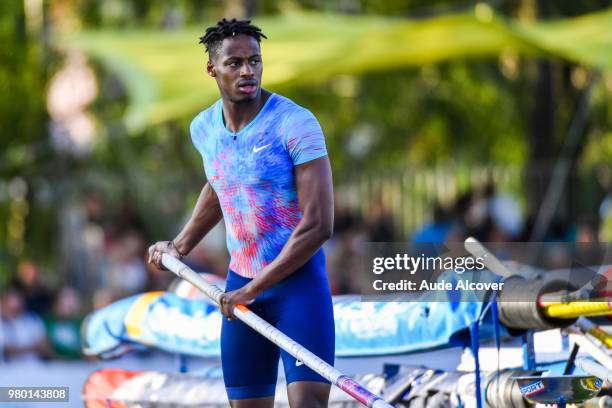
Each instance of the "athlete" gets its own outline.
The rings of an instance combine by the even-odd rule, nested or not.
[[[156,243],[149,248],[149,261],[162,269],[161,256],[164,252],[183,259],[223,217],[227,233],[226,241],[231,257],[224,296],[221,300],[222,313],[228,318],[223,320],[221,336],[221,355],[224,380],[231,407],[273,407],[280,354],[288,387],[288,398],[291,407],[326,407],[330,389],[329,382],[238,320],[232,313],[234,305],[245,304],[267,321],[330,364],[334,362],[334,322],[330,291],[325,268],[325,259],[321,246],[332,235],[333,215],[332,175],[322,131],[313,113],[284,97],[261,88],[263,65],[259,41],[266,36],[249,21],[223,20],[208,29],[200,40],[208,52],[207,73],[216,80],[222,98],[196,116],[190,127],[192,141],[202,156],[207,179],[189,220],[175,239]]]

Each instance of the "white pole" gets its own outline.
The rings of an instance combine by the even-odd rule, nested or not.
[[[351,378],[345,375],[293,340],[243,305],[236,305],[233,310],[234,315],[240,320],[284,350],[313,370],[334,384],[361,403],[368,407],[379,408],[393,408],[388,403],[378,396],[370,392],[363,386]],[[162,261],[163,265],[178,276],[187,281],[199,289],[218,305],[224,292],[214,285],[208,283],[199,275],[177,259],[167,254],[162,254]]]
[[[469,237],[465,240],[464,245],[465,249],[476,258],[481,258],[485,266],[493,273],[502,277],[507,278],[516,274],[511,271],[492,253],[485,248],[479,241],[472,237]]]

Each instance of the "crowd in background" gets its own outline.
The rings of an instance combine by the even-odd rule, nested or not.
[[[88,196],[67,210],[62,223],[62,247],[71,252],[64,263],[66,270],[54,286],[47,277],[53,275],[28,259],[21,262],[10,285],[0,295],[0,332],[2,359],[14,361],[45,359],[80,359],[80,324],[87,313],[106,306],[119,299],[146,291],[166,289],[172,280],[172,274],[157,269],[146,263],[146,249],[149,242],[128,207],[110,221],[104,221],[99,198]],[[478,189],[465,192],[449,205],[435,204],[432,219],[409,236],[405,236],[390,211],[380,202],[373,206],[370,212],[364,216],[353,209],[336,206],[334,236],[325,244],[330,282],[333,294],[359,293],[361,282],[353,274],[359,268],[360,256],[365,242],[460,242],[471,235],[483,242],[518,242],[528,240],[533,221],[522,216],[520,208],[514,197],[497,191],[490,183]],[[192,252],[185,261],[196,270],[224,276],[228,261],[223,227],[221,222]],[[598,242],[598,224],[593,222],[580,222],[572,225],[552,224],[545,240],[557,242]]]
[[[77,288],[69,286],[61,286],[54,292],[44,283],[38,267],[30,261],[24,261],[19,265],[16,277],[7,289],[3,290],[0,299],[0,349],[4,360],[18,362],[52,358],[61,359],[74,359],[80,357],[80,326],[85,310],[82,303],[82,297]]]

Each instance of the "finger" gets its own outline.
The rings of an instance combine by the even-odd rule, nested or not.
[[[233,310],[235,306],[236,305],[231,304],[229,305],[228,306],[228,317],[231,319],[229,320],[234,320],[236,319],[236,315],[235,317]]]
[[[231,305],[228,304],[224,306],[225,312],[225,316],[227,316],[228,320],[232,321],[233,319],[234,321],[234,317],[231,311]]]
[[[223,306],[224,312],[224,314],[227,318],[230,321],[234,320],[234,318],[231,312],[231,305],[229,305],[227,304]]]
[[[222,295],[220,298],[219,302],[219,306],[222,314],[227,317],[228,317],[227,308],[227,299],[225,295]]]
[[[234,306],[235,306],[233,302],[226,298],[225,306],[227,318],[231,321],[236,319],[236,318],[233,312]]]

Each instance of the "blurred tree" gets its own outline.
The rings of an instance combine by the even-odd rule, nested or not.
[[[30,185],[35,171],[33,167],[47,150],[47,142],[45,129],[46,115],[44,104],[44,96],[41,91],[45,83],[45,71],[41,54],[42,38],[36,30],[40,27],[40,15],[34,15],[40,10],[30,10],[30,17],[37,21],[27,21],[23,2],[19,1],[0,2],[0,40],[2,44],[0,48],[0,91],[4,97],[0,99],[0,138],[2,147],[0,151],[0,281],[5,280],[15,264],[15,257],[24,255],[27,250],[25,242],[30,231],[26,228],[26,224],[32,222],[30,207],[31,192]]]
[[[0,99],[0,123],[2,123],[2,150],[0,150],[0,169],[3,175],[15,175],[17,169],[33,159],[30,146],[45,140],[44,125],[45,117],[44,96],[40,91],[44,83],[45,77],[43,63],[40,52],[41,38],[28,38],[23,2],[1,2],[0,7],[0,38],[3,45],[0,49],[0,88],[6,97]]]
[[[586,143],[576,143],[574,148],[571,140],[573,131],[577,140],[586,139],[591,103],[590,87],[587,87],[588,77],[588,70],[578,65],[565,61],[542,57],[527,62],[524,81],[533,85],[533,97],[525,99],[532,101],[529,117],[529,159],[526,165],[526,186],[528,202],[528,212],[532,218],[536,220],[536,227],[531,238],[537,240],[544,240],[552,219],[560,219],[566,224],[571,223],[572,201],[567,196],[578,189],[579,179],[577,172],[577,164]],[[523,15],[528,18],[547,19],[571,16],[601,8],[606,3],[596,1],[574,2],[552,2],[541,0],[523,0],[521,4]],[[548,195],[558,193],[557,200],[552,201]],[[560,171],[563,166],[568,166],[567,175]],[[583,78],[572,80],[572,74]],[[554,173],[555,165],[558,171]],[[554,182],[554,177],[560,178]]]
[[[487,163],[522,164],[526,158],[527,148],[521,110],[515,101],[519,95],[509,80],[500,74],[496,64],[489,62],[472,63],[457,61],[414,69],[404,69],[353,76],[337,76],[320,87],[287,89],[287,94],[299,103],[311,107],[325,128],[335,171],[339,180],[354,173],[355,169],[374,171],[378,169],[401,164],[417,166],[435,166],[446,162],[482,164]]]
[[[273,88],[313,110],[325,128],[337,182],[351,179],[357,171],[373,173],[403,165],[435,166],[448,162],[472,165],[491,163],[537,164],[557,155],[576,106],[587,68],[551,57],[537,58],[504,49],[499,60],[489,54],[483,60],[454,58],[452,52],[445,62],[416,64],[418,52],[410,67],[398,68],[384,58],[335,74],[314,86],[307,81],[288,81]],[[50,55],[42,52],[43,40],[28,33],[23,2],[0,2],[0,36],[4,46],[0,53],[0,87],[8,97],[0,101],[0,122],[2,126],[0,157],[0,256],[7,256],[9,225],[28,242],[23,250],[51,257],[55,246],[52,241],[59,200],[96,191],[103,203],[105,221],[112,220],[122,226],[139,226],[154,240],[174,235],[204,179],[200,158],[192,147],[187,130],[198,90],[179,116],[170,114],[136,133],[129,133],[121,122],[131,95],[125,89],[131,85],[106,67],[97,67],[100,86],[100,96],[92,108],[101,126],[100,136],[90,156],[78,157],[54,151],[49,142],[43,92],[48,71],[53,71],[55,62]],[[223,15],[230,3],[219,0],[138,0],[121,1],[63,0],[76,9],[85,27],[160,27],[171,10],[180,10],[186,23],[212,21]],[[475,1],[307,0],[280,2],[235,0],[245,16],[275,13],[286,4],[296,4],[320,10],[416,17],[474,8]],[[186,56],[167,33],[158,33],[160,40],[138,57],[170,74],[160,80],[159,87],[188,83],[191,92],[195,74],[201,74],[201,65],[186,68]],[[597,86],[591,140],[585,154],[593,164],[603,165],[610,162],[611,85]],[[536,0],[518,2],[500,1],[492,3],[505,14],[543,19],[578,14],[605,6],[604,2],[591,1],[547,3],[548,14],[538,13]],[[278,32],[287,40],[307,38],[313,49],[287,71],[278,70],[280,78],[295,67],[307,66],[313,52],[325,53],[331,36],[353,38],[332,14],[321,19],[324,23],[331,19],[334,30],[321,33],[307,27],[282,26]],[[546,185],[538,172],[528,178],[532,207],[536,209]],[[28,188],[25,202],[8,199],[9,184],[19,175]],[[441,19],[433,30],[465,21],[475,27],[472,13],[460,19]],[[118,45],[125,45],[122,29],[101,41],[115,40],[112,56],[120,55]],[[15,196],[24,185],[18,180],[9,187]],[[145,46],[140,38],[128,54],[133,55]],[[155,30],[132,30],[129,34],[151,36]],[[504,40],[506,23],[502,20],[496,26]],[[137,84],[149,92],[156,92],[145,80]],[[121,68],[130,69],[129,61],[119,57]],[[330,66],[343,59],[334,57],[323,64]],[[369,32],[359,39],[368,47]],[[178,71],[171,71],[176,60],[182,61]],[[195,30],[189,32],[189,41],[196,42]],[[185,88],[177,87],[176,94],[187,94]],[[376,72],[367,70],[366,64],[376,65]],[[141,71],[130,72],[138,80]],[[160,51],[166,54],[166,60],[159,58]]]

